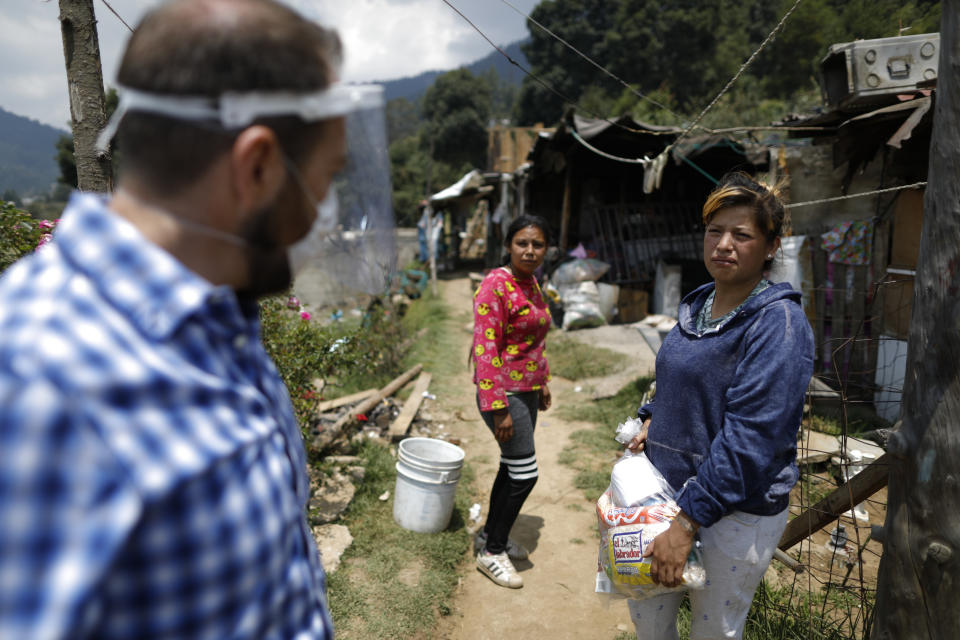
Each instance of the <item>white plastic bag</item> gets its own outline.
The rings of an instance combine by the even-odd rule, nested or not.
[[[596,282],[586,281],[578,284],[558,286],[564,311],[562,329],[567,330],[579,328],[600,326],[606,323],[605,319],[600,307],[599,292]]]
[[[635,599],[642,599],[673,591],[704,588],[706,580],[698,540],[694,543],[683,572],[683,582],[679,587],[670,588],[655,584],[650,576],[650,560],[642,557],[652,541],[669,526],[680,510],[673,499],[674,493],[668,482],[652,464],[643,452],[635,454],[628,451],[615,465],[611,473],[611,484],[596,502],[600,540],[595,590],[599,593]],[[618,426],[616,439],[623,444],[628,443],[640,430],[643,422],[638,419],[630,419]]]
[[[595,281],[602,277],[610,269],[610,265],[602,261],[588,258],[589,259],[577,259],[561,264],[553,273],[550,277],[550,281],[557,286],[575,284],[586,281]]]

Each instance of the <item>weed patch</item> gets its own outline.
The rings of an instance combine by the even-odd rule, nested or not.
[[[653,378],[641,377],[627,385],[611,398],[564,407],[559,410],[561,418],[592,423],[594,427],[577,431],[570,435],[570,442],[559,455],[558,460],[576,471],[574,485],[583,491],[585,497],[592,502],[609,486],[611,468],[623,447],[614,440],[617,425],[635,415],[641,399]]]
[[[558,331],[552,331],[547,340],[548,358],[552,375],[558,376],[574,381],[586,378],[604,376],[614,373],[625,365],[629,359],[626,355],[603,348],[587,345]]]
[[[435,625],[437,616],[450,611],[450,600],[458,579],[458,569],[470,545],[464,525],[470,502],[467,496],[473,483],[473,473],[469,466],[464,468],[450,526],[438,534],[421,534],[408,531],[395,524],[392,516],[393,500],[380,501],[378,496],[395,488],[395,460],[384,446],[366,442],[357,453],[365,460],[366,475],[342,521],[354,535],[354,542],[344,555],[340,569],[329,577],[329,604],[338,636],[345,639],[386,638],[406,638],[426,634]]]
[[[579,421],[588,422],[608,428],[614,433],[618,424],[623,423],[627,418],[635,417],[643,396],[653,379],[649,376],[643,376],[623,387],[615,396],[590,402],[588,401],[564,407],[559,410],[560,416],[565,419]]]

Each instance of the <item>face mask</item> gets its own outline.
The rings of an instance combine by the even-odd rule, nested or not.
[[[324,246],[330,236],[337,228],[339,206],[335,188],[331,185],[327,195],[323,201],[316,205],[317,216],[306,236],[287,248],[287,258],[292,276],[295,277],[299,274],[311,263],[323,255]],[[313,201],[309,194],[302,186],[308,199]]]

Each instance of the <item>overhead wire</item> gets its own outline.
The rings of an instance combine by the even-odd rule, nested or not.
[[[795,208],[845,200],[850,199],[875,195],[894,192],[909,189],[919,189],[929,184],[925,181],[910,184],[853,194],[809,201],[792,204],[786,204],[784,208]]]
[[[453,10],[487,41],[491,46],[536,83],[556,95],[579,111],[627,132],[656,136],[670,136],[677,135],[675,131],[654,131],[627,126],[603,116],[583,107],[571,97],[558,90],[525,67],[512,57],[501,47],[495,44],[479,27],[448,0],[441,0]],[[739,126],[714,130],[698,124],[703,117],[739,77],[782,26],[802,0],[798,0],[783,17],[780,22],[722,91],[699,116],[696,121],[685,129],[673,144],[686,137],[692,129],[699,128],[710,134],[744,132],[766,130],[801,131],[832,131],[832,128],[816,127]],[[546,27],[525,14],[506,0],[500,0],[514,10],[605,73],[615,79],[635,93],[639,93],[623,81],[584,54]],[[645,99],[659,106],[676,116],[674,112],[649,97],[639,94]]]
[[[595,61],[564,39],[536,20],[531,16],[526,14],[507,0],[500,1],[505,4],[527,20],[571,50],[592,65],[623,86],[636,96],[664,110],[679,120],[683,119],[682,117],[661,103],[637,90],[617,76]]]
[[[132,33],[134,30],[120,15],[110,4],[107,0],[102,0],[103,4],[107,7],[124,26]]]
[[[696,127],[703,118],[733,85],[756,58],[773,39],[802,1],[803,0],[796,0],[792,7],[786,12],[779,22],[749,58],[747,59],[736,73],[717,95],[701,112],[694,121],[679,137],[673,144],[675,145],[685,138],[694,127]]]
[[[513,58],[501,47],[495,44],[480,28],[448,0],[441,0],[469,24],[476,31],[496,50],[510,62],[533,80],[549,91],[556,95],[569,104],[573,105],[575,109],[623,130],[633,133],[640,133],[654,135],[674,135],[674,132],[658,132],[638,129],[620,124],[583,107],[573,99],[558,90],[529,70]]]

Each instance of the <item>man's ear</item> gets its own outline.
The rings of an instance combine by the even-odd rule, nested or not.
[[[230,163],[232,178],[232,188],[242,211],[245,212],[258,210],[274,200],[286,181],[286,169],[282,152],[276,136],[271,128],[260,125],[254,125],[241,132],[234,141],[230,153]]]

